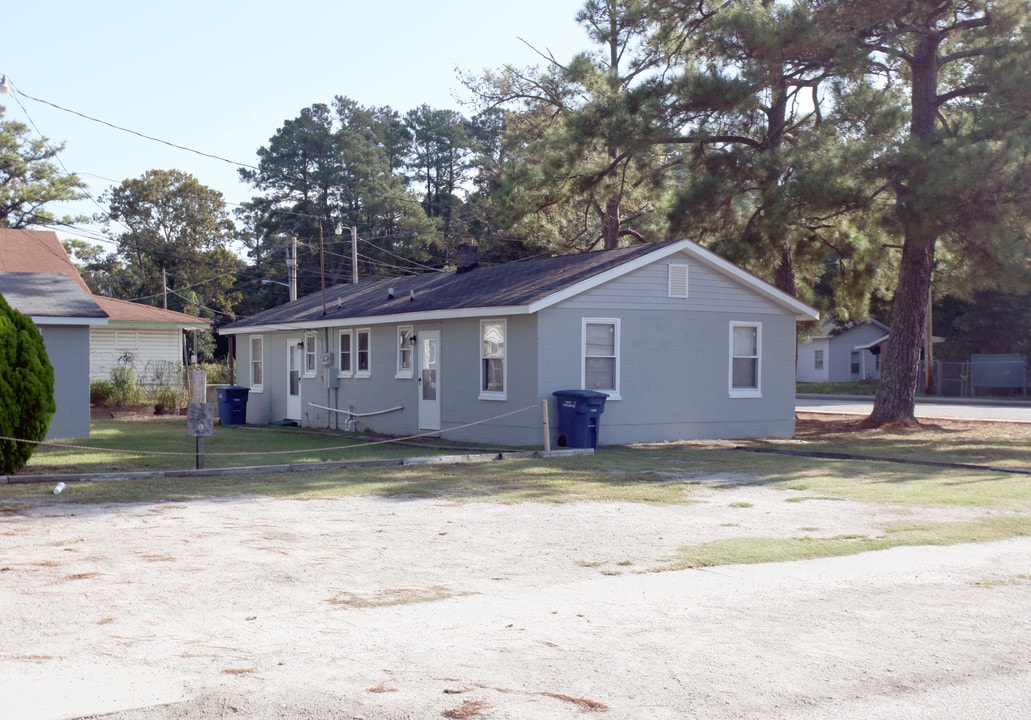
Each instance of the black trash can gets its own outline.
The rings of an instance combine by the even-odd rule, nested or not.
[[[600,427],[600,417],[604,410],[607,394],[598,391],[574,389],[554,391],[553,395],[558,399],[558,433],[557,444],[564,447],[597,449]]]
[[[220,425],[246,425],[246,411],[249,388],[240,386],[227,386],[218,388],[217,396]]]

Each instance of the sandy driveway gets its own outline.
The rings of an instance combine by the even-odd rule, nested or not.
[[[1031,713],[1031,539],[941,548],[909,548],[828,560],[655,573],[682,545],[720,537],[875,533],[897,518],[952,517],[841,501],[784,502],[801,494],[742,485],[727,489],[686,487],[698,504],[659,507],[617,503],[499,505],[426,500],[351,499],[304,501],[244,497],[158,505],[78,506],[55,501],[0,506],[0,716],[9,720],[110,716],[119,720],[186,718],[659,718],[1027,718]]]

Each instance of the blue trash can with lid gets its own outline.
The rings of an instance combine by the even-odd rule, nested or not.
[[[241,386],[226,386],[219,388],[217,393],[219,420],[221,425],[246,425],[246,412],[249,388]]]
[[[558,403],[558,430],[557,445],[572,448],[597,448],[600,428],[600,418],[604,411],[607,394],[593,390],[574,389],[553,391]]]

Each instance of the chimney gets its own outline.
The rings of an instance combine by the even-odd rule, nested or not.
[[[476,244],[471,242],[467,242],[459,245],[456,251],[456,272],[459,274],[475,269],[478,265],[478,248]]]

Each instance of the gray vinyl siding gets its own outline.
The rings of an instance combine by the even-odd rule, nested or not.
[[[884,336],[885,332],[882,328],[868,324],[860,324],[830,339],[829,344],[829,382],[847,382],[858,379],[851,374],[851,351],[858,345],[865,345]],[[867,356],[867,368],[873,368],[872,355],[867,351],[863,351]]]
[[[543,435],[536,380],[537,370],[537,318],[533,316],[511,316],[495,315],[485,319],[504,319],[506,323],[506,357],[507,369],[506,398],[502,400],[480,399],[480,318],[453,320],[446,323],[441,344],[442,376],[441,380],[442,428],[449,439],[500,445],[542,445]]]
[[[620,326],[619,399],[607,401],[600,425],[599,442],[605,444],[704,438],[790,435],[794,433],[795,317],[742,285],[738,280],[683,257],[648,266],[581,294],[540,313],[539,392],[552,406],[552,425],[558,427],[553,391],[581,387],[581,339],[583,318],[618,318]],[[761,324],[761,398],[736,398],[730,396],[730,322],[756,322]],[[668,262],[688,263],[688,298],[668,298]]]
[[[597,308],[586,314],[580,309],[562,307],[541,312],[540,395],[550,400],[553,427],[558,428],[553,390],[580,388],[581,330],[583,316],[620,319],[620,399],[607,401],[600,425],[599,442],[605,444],[706,438],[792,435],[794,430],[794,317],[785,314],[781,316],[707,312],[685,314]],[[755,320],[762,323],[761,372],[761,398],[731,398],[729,390],[730,322]]]
[[[796,379],[800,382],[828,382],[830,365],[829,340],[824,338],[820,338],[805,342],[799,343],[797,350],[797,366]],[[823,351],[823,369],[817,369],[815,365],[816,351]]]
[[[54,395],[57,407],[45,439],[76,438],[87,438],[90,434],[89,326],[58,326],[40,325],[40,329],[55,376]]]
[[[562,307],[587,310],[600,307],[647,310],[688,310],[704,312],[720,312],[724,311],[782,315],[785,311],[773,303],[762,298],[735,279],[685,257],[675,256],[645,267],[585,292],[562,303]],[[668,298],[668,265],[672,263],[688,265],[688,294],[686,298]]]

